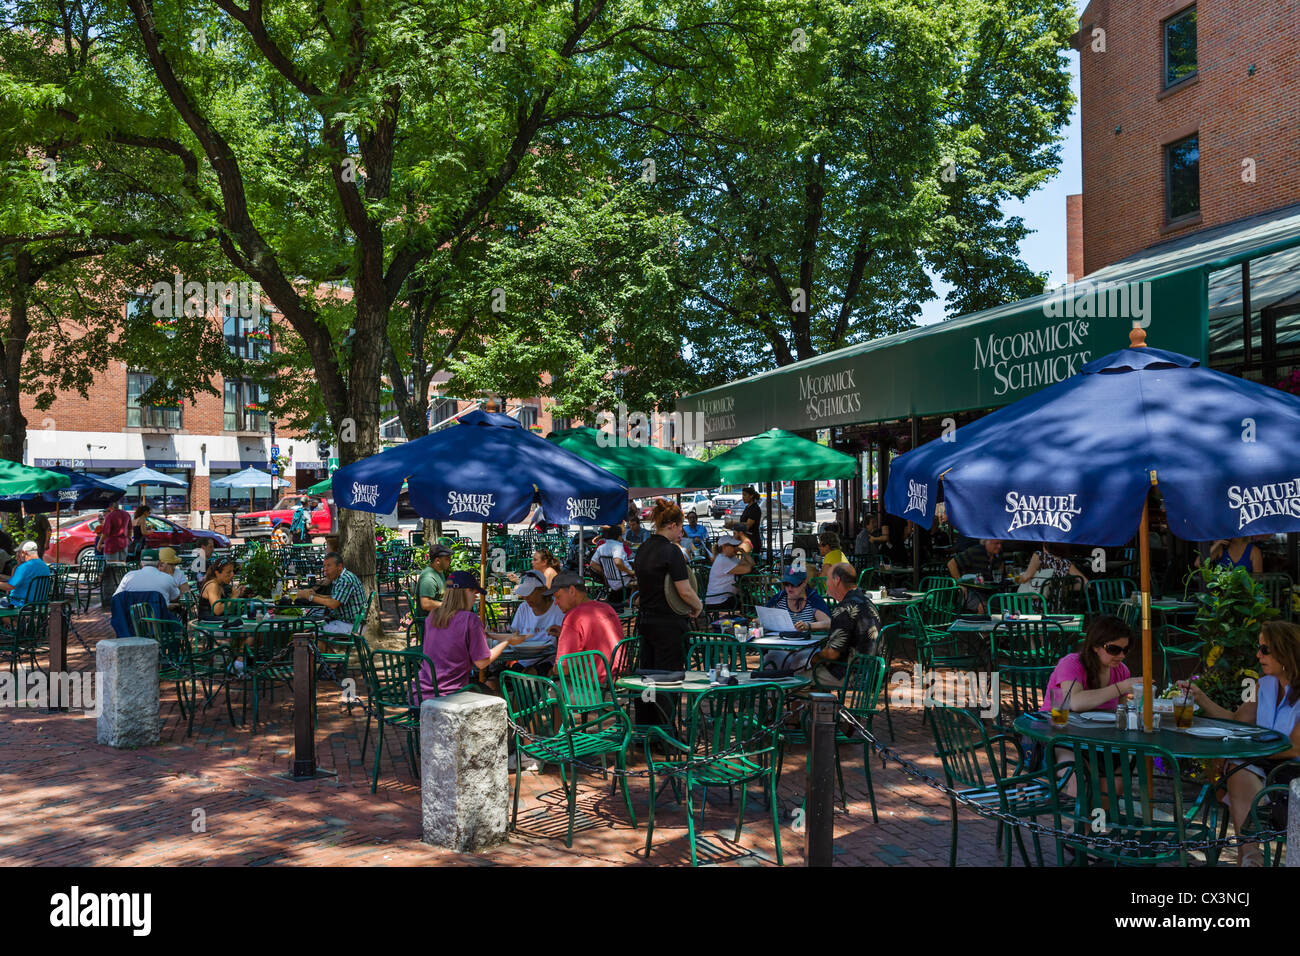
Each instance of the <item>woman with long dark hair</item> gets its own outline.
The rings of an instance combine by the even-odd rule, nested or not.
[[[1300,626],[1277,620],[1263,623],[1258,640],[1257,657],[1261,674],[1254,699],[1231,711],[1219,705],[1195,684],[1190,684],[1190,692],[1206,717],[1229,719],[1277,731],[1291,739],[1290,748],[1268,759],[1275,761],[1293,759],[1300,755],[1300,663]],[[1223,800],[1228,806],[1236,833],[1240,834],[1254,800],[1264,785],[1265,771],[1262,766],[1228,762]],[[1261,866],[1264,862],[1257,844],[1241,844],[1237,863],[1244,866]],[[1187,689],[1187,682],[1180,682],[1180,687]]]
[[[148,519],[152,508],[146,504],[141,504],[136,508],[131,521],[132,537],[128,551],[130,557],[134,559],[139,557],[146,545],[146,536],[148,525]]]
[[[1135,643],[1131,630],[1123,620],[1114,616],[1103,616],[1095,619],[1089,627],[1081,650],[1061,658],[1049,679],[1041,710],[1050,711],[1053,691],[1059,687],[1069,695],[1070,711],[1114,710],[1119,699],[1131,693],[1134,679],[1124,661]]]

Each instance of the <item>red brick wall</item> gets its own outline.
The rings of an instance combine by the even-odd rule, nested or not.
[[[1083,187],[1082,225],[1084,273],[1089,273],[1159,241],[1300,202],[1300,6],[1289,0],[1198,0],[1197,7],[1197,76],[1166,92],[1163,86],[1163,20],[1191,5],[1185,0],[1093,0],[1080,20],[1081,104]],[[1200,133],[1200,218],[1170,229],[1165,220],[1163,146],[1192,132]],[[1242,160],[1254,159],[1256,182],[1242,181]],[[1094,51],[1093,27],[1105,30],[1105,52]]]
[[[1076,281],[1084,275],[1082,210],[1083,198],[1081,193],[1066,196],[1067,212],[1066,221],[1067,255],[1067,272]]]

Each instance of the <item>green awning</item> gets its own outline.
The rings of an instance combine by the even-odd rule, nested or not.
[[[329,477],[316,483],[306,489],[306,494],[323,495],[331,492],[331,478]]]
[[[612,444],[614,438],[609,434],[603,443],[601,433],[591,427],[577,427],[552,433],[548,440],[616,475],[626,481],[631,497],[643,497],[655,494],[712,488],[722,484],[718,468],[711,462],[704,462],[649,445]]]
[[[774,428],[712,459],[725,483],[732,484],[809,480],[853,479],[858,471],[855,458],[783,430]]]
[[[6,495],[19,494],[36,494],[56,490],[69,488],[71,483],[67,475],[6,460],[0,460],[0,494]]]
[[[1290,301],[1300,289],[1294,270],[1295,250],[1300,247],[1300,203],[1157,244],[1110,265],[1063,289],[866,342],[678,399],[685,444],[750,436],[775,426],[797,431],[995,408],[1074,375],[1083,363],[1128,346],[1128,331],[1136,320],[1145,326],[1149,345],[1190,355],[1209,365],[1213,333],[1216,355],[1231,351],[1233,328],[1221,328],[1234,314],[1240,351],[1240,264],[1252,261],[1252,311]],[[1291,328],[1279,326],[1279,344],[1291,344]]]

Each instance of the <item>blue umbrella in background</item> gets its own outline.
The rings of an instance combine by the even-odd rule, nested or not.
[[[60,467],[52,467],[45,470],[65,475],[70,483],[68,488],[36,493],[0,496],[0,511],[18,511],[23,505],[28,513],[41,513],[58,510],[62,507],[68,507],[73,510],[99,508],[124,496],[124,490],[109,483],[101,477]]]
[[[380,514],[393,512],[404,481],[408,482],[410,504],[423,518],[474,522],[483,523],[482,558],[486,560],[486,524],[517,522],[526,516],[537,493],[548,521],[563,524],[616,524],[624,518],[627,506],[627,485],[617,476],[533,433],[509,416],[475,410],[461,417],[457,424],[335,470],[331,485],[337,506]]]
[[[1086,364],[1077,375],[1005,407],[894,459],[885,496],[887,511],[926,526],[932,525],[938,484],[942,480],[948,518],[962,533],[981,538],[1120,545],[1138,535],[1143,618],[1143,673],[1152,674],[1149,610],[1148,499],[1151,487],[1159,486],[1171,532],[1184,539],[1198,541],[1300,530],[1300,397],[1209,369],[1188,356],[1146,347],[1143,329],[1132,330],[1132,346]],[[1150,726],[1152,694],[1144,694],[1145,718]]]
[[[175,476],[164,474],[147,467],[142,467],[120,475],[113,476],[103,479],[108,483],[116,487],[124,489],[137,486],[141,488],[140,497],[140,504],[144,503],[144,486],[150,485],[163,487],[188,488],[188,482]]]
[[[233,489],[249,489],[249,506],[250,514],[254,509],[254,490],[260,488],[284,487],[289,483],[285,480],[274,476],[253,467],[249,467],[225,477],[211,481],[210,488]]]

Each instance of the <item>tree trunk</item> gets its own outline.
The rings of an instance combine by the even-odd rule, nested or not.
[[[0,343],[0,458],[21,463],[26,439],[27,421],[21,412],[20,397],[22,363],[30,330],[28,315],[27,291],[30,280],[31,257],[29,253],[20,251],[15,260],[15,280],[11,292],[11,304],[9,322],[5,337]]]

